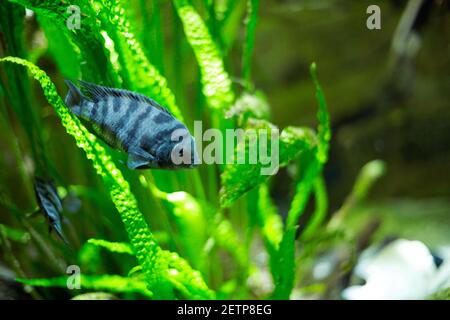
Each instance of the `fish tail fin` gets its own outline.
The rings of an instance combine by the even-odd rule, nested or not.
[[[56,225],[53,225],[53,230],[54,228],[55,232],[60,239],[67,245],[69,245],[69,241],[68,240],[64,234],[60,226]],[[51,226],[50,229],[52,229]]]
[[[79,106],[84,98],[84,97],[79,88],[78,88],[69,80],[65,80],[65,82],[69,89],[65,99],[65,104],[71,109],[76,106]]]

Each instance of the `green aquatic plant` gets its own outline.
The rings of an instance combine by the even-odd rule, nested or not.
[[[227,164],[221,176],[222,184],[222,188],[220,191],[220,201],[222,207],[228,207],[246,192],[267,180],[270,176],[261,174],[261,168],[264,166],[260,163],[255,165],[251,164],[236,165],[232,164]],[[311,129],[305,128],[287,127],[281,132],[279,142],[279,168],[287,166],[289,162],[297,158],[303,152],[313,147],[316,142],[315,134]],[[272,129],[277,128],[267,121],[258,121],[257,126],[263,126],[263,128]],[[245,158],[249,158],[248,154],[251,143],[246,143],[245,148]]]
[[[193,49],[201,71],[202,83],[202,90],[210,108],[224,110],[230,106],[234,100],[234,94],[231,87],[231,81],[224,67],[223,61],[217,48],[203,20],[190,3],[186,0],[174,0],[177,11],[183,24],[186,36]]]
[[[326,101],[317,77],[315,62],[310,67],[311,76],[315,85],[318,108],[317,116],[319,123],[317,131],[317,145],[308,151],[308,162],[304,164],[303,172],[299,181],[297,184],[294,196],[288,214],[284,233],[277,256],[277,259],[279,263],[274,275],[275,281],[275,289],[273,297],[279,299],[288,299],[294,286],[295,264],[295,237],[298,220],[301,215],[305,210],[307,202],[314,184],[319,179],[323,166],[327,160],[328,156],[329,143],[331,136],[327,105]],[[315,219],[321,215],[319,205],[318,207],[319,211],[316,212]],[[321,203],[317,200],[316,205]],[[318,223],[313,220],[312,223]]]
[[[345,200],[342,206],[338,211],[333,217],[329,223],[331,227],[335,228],[339,226],[343,223],[345,217],[351,209],[355,206],[359,204],[365,199],[375,182],[381,178],[384,174],[386,170],[386,164],[381,160],[372,160],[364,165],[361,169],[357,177],[353,187],[350,193]]]
[[[19,145],[13,154],[26,188],[30,189],[33,174],[43,171],[55,179],[65,195],[73,194],[80,199],[82,208],[75,214],[66,213],[68,233],[74,252],[44,234],[41,221],[33,222],[24,216],[35,208],[33,194],[28,191],[26,209],[15,207],[14,195],[0,190],[7,201],[0,202],[15,217],[0,225],[4,240],[35,246],[49,258],[39,260],[40,255],[29,262],[23,256],[9,255],[17,268],[18,281],[29,286],[66,287],[65,263],[81,265],[81,290],[112,292],[120,297],[162,299],[266,298],[289,299],[297,284],[298,248],[327,236],[328,195],[322,169],[327,161],[331,134],[327,104],[316,73],[316,65],[311,63],[310,72],[318,107],[316,129],[303,126],[279,127],[270,116],[273,104],[252,78],[252,63],[257,29],[259,1],[205,1],[202,6],[187,0],[159,1],[77,0],[70,3],[81,7],[82,30],[66,28],[65,22],[70,17],[65,1],[12,0],[0,3],[0,29],[11,49],[1,51],[0,100],[2,104],[1,123],[9,137],[17,137]],[[205,126],[227,129],[268,129],[270,150],[272,132],[279,132],[279,170],[295,169],[294,192],[285,218],[271,195],[273,175],[261,175],[262,164],[243,164],[205,165],[191,171],[131,171],[124,166],[118,153],[88,131],[65,105],[57,90],[62,78],[81,79],[100,84],[137,91],[158,101],[189,126],[192,120],[203,120]],[[48,42],[28,51],[21,47],[24,38],[24,7],[34,11],[41,36]],[[380,165],[373,164],[364,170],[352,193],[350,204],[361,201],[372,183],[381,173]],[[270,290],[256,290],[248,284],[250,278],[265,272],[269,275],[264,281],[272,283]],[[244,145],[238,144],[233,152],[243,151],[247,160],[253,142],[247,138]],[[236,71],[229,55],[231,49],[243,52]],[[255,259],[254,247],[268,256],[266,262]],[[39,83],[42,89],[35,92],[26,71]],[[50,266],[44,274],[33,266],[41,264]],[[13,126],[14,120],[17,116],[19,126],[26,131],[24,135]],[[241,28],[244,36],[243,46],[236,44]],[[53,61],[57,71],[52,71],[44,62]],[[186,74],[197,71],[199,75],[186,80]],[[313,213],[306,214],[309,202],[314,204]],[[18,27],[12,29],[11,12]],[[309,244],[308,250],[315,250],[315,246]],[[165,41],[168,31],[171,41]],[[27,145],[35,150],[28,153]]]
[[[153,297],[153,293],[147,289],[145,281],[138,279],[127,277],[128,278],[115,275],[105,275],[95,276],[81,275],[80,282],[84,289],[99,291],[103,290],[112,292],[123,293],[138,293],[150,298]],[[68,279],[65,275],[61,277],[48,279],[16,279],[20,282],[31,286],[48,287],[58,287],[67,288]]]
[[[170,275],[168,264],[183,276],[176,276],[176,284],[180,287],[183,283],[186,279],[189,284],[183,293],[187,293],[190,288],[194,290],[197,297],[200,290],[196,288],[197,284],[203,288],[203,283],[192,283],[190,278],[202,279],[190,274],[196,272],[190,270],[187,264],[180,257],[162,252],[137,206],[135,198],[129,189],[129,185],[102,146],[98,143],[96,138],[84,128],[76,118],[70,113],[57,93],[54,85],[44,72],[26,60],[11,57],[1,58],[0,62],[11,62],[27,67],[33,76],[41,85],[47,99],[54,108],[67,132],[75,138],[78,147],[82,148],[86,153],[87,158],[91,160],[96,171],[102,178],[118,211],[121,215],[122,220],[128,233],[137,257],[146,275],[146,279],[150,288],[156,286],[159,297],[168,297],[172,295],[170,286],[168,286],[168,279]],[[205,290],[205,297],[210,296],[209,292]],[[176,270],[177,266],[181,270]]]
[[[22,243],[26,243],[31,240],[30,234],[24,231],[20,230],[1,224],[0,223],[0,227],[2,234],[3,232],[4,237],[14,241]]]
[[[246,90],[251,91],[253,86],[251,82],[251,68],[252,56],[254,49],[255,37],[259,6],[259,0],[248,0],[247,3],[246,32],[245,39],[243,56],[242,61],[242,71],[243,77],[245,84]]]
[[[81,70],[84,77],[94,82],[107,82],[115,85],[119,85],[119,79],[110,62],[110,53],[105,44],[105,41],[101,33],[101,29],[95,20],[95,14],[91,4],[87,1],[76,1],[72,4],[79,6],[85,20],[83,24],[83,30],[71,29],[67,28],[66,23],[71,14],[67,9],[69,5],[65,5],[60,1],[54,0],[45,2],[37,0],[13,0],[10,2],[19,4],[27,8],[35,11],[38,16],[43,15],[44,19],[55,26],[65,34],[68,38],[72,39],[78,48],[77,52],[81,57],[80,61],[96,61],[95,65],[90,65],[86,63],[80,63]],[[59,61],[64,62],[59,64],[69,67],[70,51],[58,56]],[[53,33],[46,33],[52,37],[53,39]]]
[[[321,171],[323,166],[327,160],[328,155],[329,143],[331,136],[328,113],[326,101],[320,85],[317,78],[316,71],[316,65],[312,64],[310,69],[312,78],[316,89],[316,97],[318,104],[318,109],[317,116],[319,123],[317,131],[317,146],[311,153],[310,160],[305,166],[303,173],[303,176],[297,184],[295,195],[288,213],[287,224],[288,227],[293,227],[298,222],[299,216],[303,213],[313,185]]]
[[[182,115],[175,101],[175,97],[167,85],[167,81],[151,63],[147,59],[140,44],[131,31],[129,23],[125,17],[122,0],[103,0],[94,2],[100,7],[100,18],[103,27],[113,39],[115,48],[118,52],[118,56],[121,60],[122,68],[126,82],[131,89],[141,92],[156,99],[163,105],[167,107],[178,119],[183,120]]]

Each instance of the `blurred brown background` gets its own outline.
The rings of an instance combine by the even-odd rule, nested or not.
[[[317,62],[320,77],[328,100],[333,126],[333,136],[330,161],[326,167],[326,172],[332,208],[339,206],[343,198],[347,194],[360,167],[369,160],[379,158],[387,162],[387,173],[374,192],[378,197],[448,197],[450,192],[450,14],[448,1],[409,1],[371,1],[326,0],[293,1],[272,1],[277,5],[262,5],[258,28],[254,61],[256,85],[267,94],[273,109],[274,122],[281,126],[313,124],[316,110],[313,90],[308,71],[309,64],[313,61]],[[381,7],[381,30],[367,30],[366,25],[366,9],[372,3]]]

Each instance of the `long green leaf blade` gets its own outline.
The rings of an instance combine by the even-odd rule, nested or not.
[[[245,85],[247,90],[250,91],[254,88],[251,79],[251,62],[254,49],[256,27],[258,15],[259,4],[259,0],[247,0],[247,15],[245,23],[247,27],[246,30],[244,46],[243,54],[242,67],[242,72]]]
[[[324,94],[317,77],[316,64],[314,63],[310,66],[310,71],[316,91],[316,96],[318,107],[317,117],[319,122],[317,135],[318,139],[317,148],[311,155],[311,158],[306,165],[302,177],[296,187],[296,191],[288,214],[287,223],[287,227],[292,227],[296,225],[299,218],[304,211],[311,192],[312,186],[328,158],[329,142],[331,138],[331,133],[329,119],[328,109]]]
[[[179,16],[183,24],[186,36],[189,42],[192,47],[201,71],[202,81],[202,91],[207,100],[208,106],[212,109],[226,110],[234,101],[234,94],[231,85],[232,84],[227,72],[225,70],[221,56],[209,32],[207,27],[201,17],[187,0],[173,0]]]
[[[153,293],[147,289],[147,286],[145,282],[136,278],[130,278],[114,275],[86,275],[80,274],[80,289],[97,290],[102,290],[119,293],[139,293],[148,297],[153,297]],[[47,287],[58,287],[67,288],[69,279],[67,275],[62,277],[39,279],[16,279],[18,282],[32,286]]]
[[[178,119],[183,120],[183,117],[176,103],[174,95],[167,85],[167,81],[160,73],[147,59],[141,45],[137,40],[126,17],[124,10],[124,3],[120,0],[97,0],[96,3],[100,5],[101,9],[99,15],[102,25],[112,38],[117,48],[120,52],[118,57],[121,57],[123,66],[127,69],[128,83],[133,87],[129,89],[138,91],[151,97],[169,109]]]

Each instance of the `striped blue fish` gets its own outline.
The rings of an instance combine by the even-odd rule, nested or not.
[[[153,100],[143,95],[130,91],[105,87],[78,80],[80,89],[70,81],[66,80],[69,90],[64,102],[78,118],[94,133],[110,146],[128,154],[127,166],[131,169],[159,168],[164,169],[191,168],[198,164],[198,158],[194,138],[190,134],[186,126],[174,117],[170,112]]]
[[[69,244],[62,230],[61,215],[63,210],[61,200],[57,193],[56,189],[54,185],[51,180],[46,180],[36,177],[34,184],[34,188],[38,204],[40,210],[44,215],[49,224],[49,231],[50,233],[53,229],[57,235],[67,244]]]

